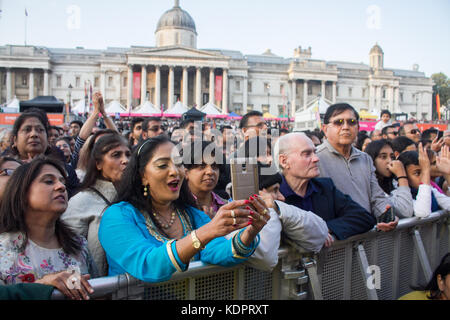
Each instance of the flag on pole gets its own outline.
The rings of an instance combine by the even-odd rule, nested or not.
[[[439,94],[436,94],[436,108],[438,116],[438,119],[441,120],[440,105],[440,99]]]

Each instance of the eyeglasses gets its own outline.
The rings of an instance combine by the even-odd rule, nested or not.
[[[148,131],[151,131],[156,132],[160,130],[164,131],[164,127],[160,126],[155,126],[148,129]]]
[[[267,127],[267,123],[263,122],[261,122],[255,125],[247,125],[246,128],[257,127],[260,129],[265,128],[263,127]]]
[[[420,133],[420,130],[416,129],[412,129],[409,133],[412,134],[416,134]]]
[[[6,168],[1,170],[0,171],[0,176],[11,176],[15,170],[16,169],[10,169]]]
[[[336,119],[331,122],[334,126],[339,127],[343,126],[344,124],[344,122],[346,122],[348,126],[352,126],[352,127],[357,125],[358,123],[359,122],[355,119]]]
[[[400,134],[396,131],[392,131],[394,132],[388,132],[387,135],[391,134],[395,136],[398,136]]]

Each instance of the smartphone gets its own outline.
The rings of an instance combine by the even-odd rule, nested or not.
[[[231,178],[232,186],[232,200],[246,200],[251,196],[259,193],[259,187],[258,168],[256,158],[231,158],[230,161]]]
[[[395,216],[393,208],[392,207],[388,209],[382,214],[382,215],[377,218],[378,223],[387,223],[391,222],[395,220]]]
[[[438,135],[437,136],[438,140],[442,138],[443,137],[443,133],[445,132],[442,131],[438,131]]]

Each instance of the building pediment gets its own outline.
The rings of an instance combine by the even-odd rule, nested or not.
[[[158,48],[145,49],[141,51],[127,52],[128,56],[139,57],[168,57],[185,58],[208,59],[222,59],[227,60],[230,58],[228,57],[217,53],[206,51],[185,47],[162,47]]]

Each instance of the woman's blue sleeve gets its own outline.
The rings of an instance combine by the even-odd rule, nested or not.
[[[105,251],[110,265],[110,269],[121,270],[128,273],[134,277],[146,282],[159,282],[169,280],[172,275],[176,270],[173,260],[169,255],[168,248],[173,248],[173,246],[167,246],[167,242],[162,243],[151,237],[145,236],[144,232],[148,230],[142,230],[138,224],[138,216],[134,209],[130,204],[126,205],[121,203],[110,206],[105,212],[100,223],[99,234],[99,240]],[[178,255],[173,251],[176,260],[179,262]],[[181,264],[180,267],[185,270],[188,266]]]

